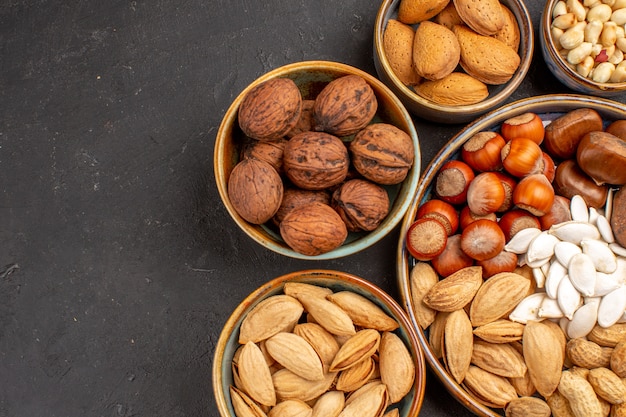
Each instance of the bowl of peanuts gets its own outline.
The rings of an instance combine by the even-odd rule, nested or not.
[[[424,171],[415,198],[402,223],[397,254],[397,280],[401,299],[417,332],[428,365],[452,396],[477,416],[607,415],[621,413],[626,387],[621,380],[626,374],[626,207],[621,196],[626,194],[626,177],[599,178],[599,171],[590,168],[602,159],[604,174],[618,175],[626,157],[626,109],[621,103],[606,98],[574,94],[552,94],[517,100],[471,122],[443,147]],[[615,165],[610,158],[588,157],[589,146],[622,161]],[[603,272],[598,260],[608,259],[612,266]]]
[[[524,79],[530,67],[534,50],[534,32],[531,18],[524,2],[520,0],[455,1],[427,0],[417,2],[409,0],[383,0],[375,20],[374,37],[374,63],[378,76],[400,99],[412,114],[428,121],[447,124],[466,123],[491,110],[500,106],[512,96]]]
[[[559,81],[567,87],[577,92],[603,97],[613,97],[626,93],[626,61],[624,57],[626,50],[625,26],[626,22],[626,0],[617,0],[613,2],[579,0],[548,0],[546,4],[541,18],[540,37],[541,50],[547,66]]]

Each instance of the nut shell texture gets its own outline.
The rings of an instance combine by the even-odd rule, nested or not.
[[[375,115],[378,108],[378,102],[372,87],[361,77],[357,75],[347,75],[336,79],[327,84],[315,99],[314,110],[314,116],[315,130],[329,133],[338,136],[346,136],[354,134],[369,124]]]
[[[312,190],[321,190],[341,183],[347,177],[350,162],[347,148],[340,139],[335,136],[322,132],[303,132],[291,138],[285,148],[283,158],[283,167],[286,175],[295,185],[303,189]]]
[[[330,206],[319,202],[315,202],[294,209],[284,218],[280,225],[280,234],[284,241],[295,251],[305,255],[314,256],[328,252],[338,247],[344,242],[347,237],[347,229],[345,224],[341,218]]]
[[[262,224],[272,218],[279,208],[284,192],[282,180],[277,172],[269,163],[253,158],[241,160],[233,169],[228,182],[228,196],[234,208],[241,217],[252,224]]]
[[[299,89],[293,80],[286,78],[277,78],[268,80],[256,86],[246,94],[238,111],[239,126],[246,135],[257,140],[275,140],[285,136],[299,121],[302,110],[302,97]]]
[[[410,137],[407,133],[392,125],[384,123],[374,123],[359,132],[350,145],[353,165],[358,172],[366,178],[379,184],[390,185],[402,182],[406,177],[414,162],[415,156],[415,150]]]
[[[377,228],[387,215],[389,211],[390,202],[387,193],[382,187],[367,180],[355,179],[346,182],[334,192],[332,204],[335,209],[346,223],[349,231],[371,231]]]

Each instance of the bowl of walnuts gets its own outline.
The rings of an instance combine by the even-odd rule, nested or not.
[[[509,99],[522,82],[530,67],[534,49],[534,36],[531,16],[522,0],[493,0],[483,1],[461,0],[383,0],[376,17],[374,33],[374,61],[378,75],[400,98],[411,112],[426,120],[449,124],[465,123],[499,106]]]
[[[406,313],[394,299],[366,279],[339,271],[327,270],[305,270],[294,272],[272,279],[248,295],[236,308],[225,323],[216,344],[213,363],[213,390],[219,412],[222,417],[297,415],[337,416],[341,414],[355,416],[395,415],[401,417],[417,417],[423,402],[426,378],[424,357]]]
[[[371,246],[385,236],[401,221],[416,190],[420,172],[420,151],[418,137],[411,117],[399,99],[380,81],[363,71],[345,64],[323,61],[308,61],[286,65],[262,75],[242,91],[227,111],[217,133],[214,152],[214,171],[220,197],[235,223],[250,237],[262,246],[286,256],[304,259],[331,259],[350,255]]]
[[[626,162],[626,111],[623,104],[603,98],[569,94],[554,94],[527,98],[513,102],[475,120],[454,136],[425,169],[414,201],[402,223],[397,255],[397,275],[400,295],[416,328],[428,364],[449,392],[472,413],[482,416],[564,415],[592,415],[601,408],[613,414],[620,411],[623,399],[604,395],[610,380],[621,395],[626,393],[621,377],[626,376],[626,340],[619,348],[618,341],[624,340],[626,303],[624,277],[626,273],[626,177],[622,168]],[[606,268],[593,263],[607,259]]]

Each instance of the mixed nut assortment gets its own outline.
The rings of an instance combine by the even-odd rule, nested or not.
[[[504,121],[499,127],[473,135],[461,147],[458,158],[443,163],[432,183],[432,198],[420,206],[406,235],[406,249],[415,260],[409,278],[413,313],[421,328],[427,329],[430,348],[458,384],[485,406],[505,409],[506,416],[617,416],[626,413],[626,263],[626,216],[624,167],[626,163],[626,120],[607,122],[593,109],[581,108],[544,121],[538,114],[528,112]]]
[[[416,93],[437,104],[454,106],[478,103],[489,96],[488,85],[499,85],[508,83],[520,65],[521,60],[518,51],[520,40],[520,30],[516,19],[511,10],[496,0],[464,0],[446,1],[436,0],[422,1],[402,0],[399,5],[397,18],[389,20],[383,34],[384,52],[394,73],[402,83],[414,89]]]
[[[391,203],[386,186],[395,186],[405,179],[414,163],[415,153],[413,142],[408,133],[389,123],[374,120],[378,107],[378,101],[374,91],[364,78],[357,75],[345,75],[326,83],[316,96],[305,99],[294,81],[289,78],[277,78],[260,83],[245,95],[238,111],[238,124],[246,138],[239,162],[234,166],[228,181],[228,196],[234,208],[243,219],[252,224],[263,224],[276,227],[285,243],[298,253],[313,256],[328,252],[342,245],[350,232],[369,232],[376,229],[389,213]]]
[[[364,296],[349,290],[334,291],[326,287],[290,280],[284,284],[282,293],[269,296],[253,307],[243,319],[238,337],[239,346],[232,360],[233,385],[229,388],[233,406],[237,417],[251,416],[370,417],[399,415],[395,404],[401,401],[413,387],[416,369],[413,357],[401,338],[395,332],[399,326],[398,322],[377,305]]]
[[[556,3],[552,11],[551,32],[552,41],[565,62],[580,75],[600,83],[620,83],[626,81],[626,62],[624,58],[626,47],[625,27],[626,23],[626,1],[621,0],[613,1],[563,0]]]

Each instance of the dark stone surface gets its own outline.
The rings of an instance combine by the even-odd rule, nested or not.
[[[235,306],[260,284],[283,273],[310,268],[339,269],[367,278],[396,296],[395,263],[397,231],[372,248],[346,259],[315,262],[287,259],[259,247],[234,225],[221,203],[214,182],[212,162],[214,138],[222,116],[237,94],[252,80],[267,71],[290,62],[313,59],[341,61],[373,73],[372,29],[379,2],[321,0],[317,2],[277,0],[266,1],[135,0],[114,1],[4,0],[0,6],[0,417],[109,416],[217,416],[210,379],[212,356],[221,327]],[[422,414],[429,416],[469,416],[430,373]],[[542,93],[566,91],[546,70],[537,52],[529,76],[509,101]],[[416,119],[422,146],[422,168],[462,126],[438,126]],[[537,29],[542,2],[535,0],[527,2]]]

